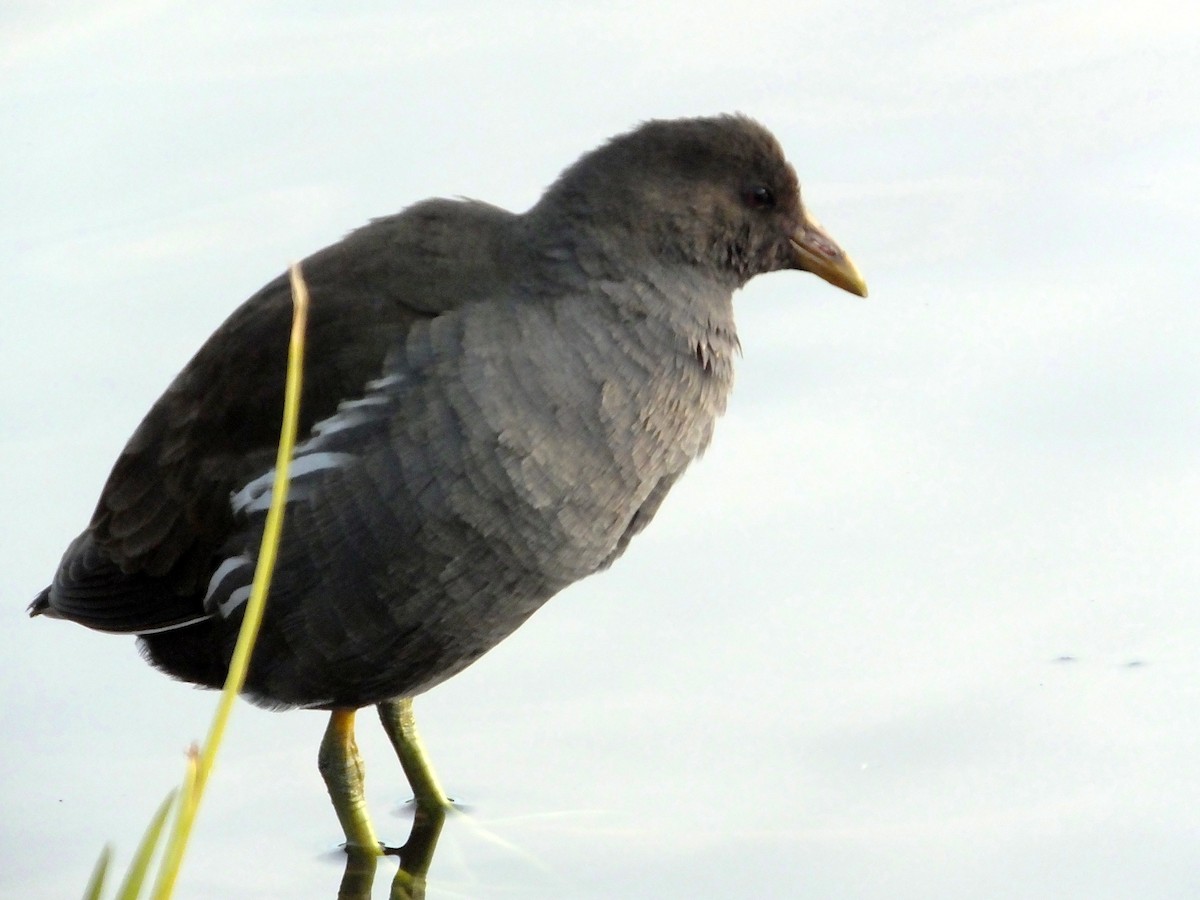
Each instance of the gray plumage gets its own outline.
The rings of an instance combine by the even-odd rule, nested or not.
[[[246,690],[263,705],[353,708],[420,693],[464,668],[509,634],[558,590],[612,563],[652,518],[674,482],[707,446],[731,389],[737,344],[731,295],[757,273],[803,268],[858,294],[866,289],[849,260],[804,213],[794,173],[771,134],[743,116],[650,122],[585,156],[560,177],[533,208],[520,216],[474,201],[430,200],[362,228],[303,262],[313,302],[301,431],[279,562]],[[245,302],[207,342],[148,414],[114,467],[89,528],[69,547],[52,584],[31,608],[105,630],[139,633],[150,661],[180,678],[215,687],[223,680],[261,538],[281,404],[290,300],[282,277]]]

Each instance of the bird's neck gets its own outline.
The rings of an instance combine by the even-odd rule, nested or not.
[[[703,371],[732,379],[733,359],[740,350],[732,306],[732,289],[727,285],[717,282],[693,266],[647,263],[634,275],[627,276],[624,282],[628,289],[614,291],[617,307],[622,317],[645,320],[642,332],[647,339],[660,341],[661,350],[699,361]]]
[[[665,258],[644,243],[611,228],[592,229],[578,219],[557,222],[547,218],[554,210],[536,207],[514,221],[522,246],[538,260],[534,269],[547,281],[529,294],[559,298],[571,306],[578,304],[581,316],[606,322],[609,333],[626,335],[622,340],[632,352],[645,354],[689,382],[696,365],[709,387],[706,392],[723,397],[717,406],[724,408],[723,396],[732,384],[733,360],[740,350],[732,310],[732,293],[740,286],[733,275],[683,259]]]

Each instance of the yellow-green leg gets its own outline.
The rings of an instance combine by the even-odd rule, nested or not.
[[[319,750],[318,764],[346,838],[348,852],[379,855],[381,850],[367,811],[364,789],[364,769],[354,736],[355,709],[334,709]]]
[[[411,698],[399,698],[379,703],[377,707],[381,722],[398,756],[414,794],[418,807],[427,810],[445,810],[451,805],[434,772],[423,748],[416,730]]]

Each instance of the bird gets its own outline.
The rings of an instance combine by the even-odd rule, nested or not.
[[[795,170],[772,132],[746,115],[647,120],[577,159],[521,214],[471,199],[429,199],[368,223],[300,262],[311,298],[299,428],[273,585],[242,693],[267,708],[325,710],[331,715],[317,758],[349,848],[372,853],[379,843],[365,810],[362,768],[354,738],[355,711],[375,706],[421,807],[440,810],[450,804],[417,737],[411,700],[472,664],[566,586],[611,565],[652,519],[672,487],[707,446],[730,393],[739,345],[732,296],[758,274],[804,270],[852,294],[867,296],[866,283],[851,259],[806,210]],[[50,584],[29,607],[30,614],[69,620],[99,631],[135,635],[148,662],[177,679],[213,689],[223,684],[248,597],[273,483],[292,309],[288,279],[281,274],[236,308],[191,358],[142,420],[115,462],[89,524],[68,546]]]

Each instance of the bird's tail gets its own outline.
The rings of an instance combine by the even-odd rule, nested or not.
[[[33,617],[41,615],[46,615],[50,617],[57,617],[55,612],[51,606],[49,598],[50,594],[50,587],[46,587],[34,600],[29,606],[27,610],[29,616]]]

